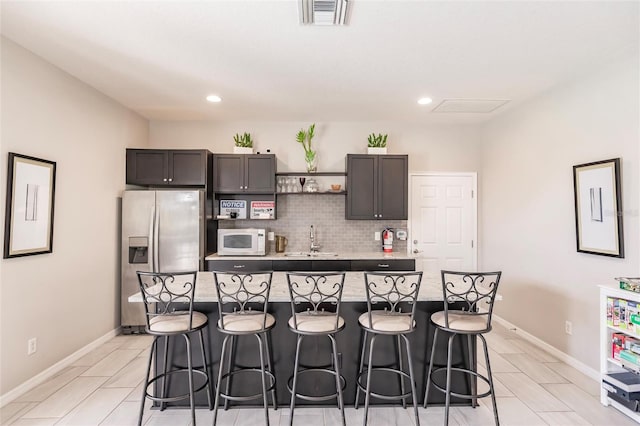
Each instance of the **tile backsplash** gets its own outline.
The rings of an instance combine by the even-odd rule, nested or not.
[[[382,251],[382,241],[374,241],[374,232],[381,231],[386,227],[407,230],[407,220],[391,220],[387,221],[379,220],[345,220],[345,208],[346,196],[333,194],[292,194],[277,196],[276,204],[277,214],[277,220],[222,220],[218,223],[220,228],[239,228],[262,227],[275,234],[284,236],[288,239],[287,251],[309,251],[310,241],[310,225],[314,226],[316,233],[316,238],[321,247],[319,251],[344,253],[355,252],[371,252]],[[406,253],[407,241],[400,241],[395,238],[393,244],[393,252]],[[270,253],[275,253],[275,242],[269,241],[267,246]]]

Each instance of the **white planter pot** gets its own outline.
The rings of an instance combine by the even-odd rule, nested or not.
[[[372,147],[368,147],[367,149],[367,153],[370,154],[375,154],[382,155],[387,154],[387,149],[386,147],[382,148]]]
[[[253,154],[253,148],[251,147],[240,147],[234,146],[233,153],[236,154]]]

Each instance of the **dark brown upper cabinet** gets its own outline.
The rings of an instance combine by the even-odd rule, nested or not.
[[[245,192],[254,193],[275,193],[275,183],[276,161],[274,154],[214,154],[214,192],[221,193],[241,193]]]
[[[347,154],[347,196],[346,219],[369,220],[390,220],[395,219],[406,220],[408,216],[408,155],[369,155]]]
[[[155,186],[205,186],[207,182],[207,166],[212,154],[206,150],[166,150],[144,149],[126,149],[126,183],[134,185]]]

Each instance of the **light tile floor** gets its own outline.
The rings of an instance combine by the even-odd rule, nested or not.
[[[118,336],[93,351],[43,384],[23,395],[0,410],[0,425],[77,425],[81,426],[102,425],[118,426],[135,425],[137,421],[147,350],[152,338],[148,336]],[[599,402],[599,386],[597,382],[522,339],[515,333],[497,325],[487,337],[489,345],[501,425],[636,425],[634,422],[611,407],[603,407]],[[481,399],[479,407],[451,407],[450,425],[494,425],[490,398]],[[409,426],[414,424],[412,410],[393,407],[371,408],[369,426]],[[335,408],[298,408],[295,414],[295,424],[309,426],[331,426],[340,424],[339,411]],[[264,425],[262,409],[230,409],[219,413],[218,426]],[[189,412],[185,410],[167,410],[163,412],[147,409],[142,423],[149,426],[187,426],[191,424]],[[419,408],[421,425],[443,424],[444,407],[430,407],[426,410]],[[271,425],[289,425],[289,408],[281,408],[270,412]],[[347,425],[362,425],[363,409],[346,408]],[[213,413],[204,408],[196,411],[198,425],[212,425]],[[484,371],[484,360],[479,356],[479,370]]]

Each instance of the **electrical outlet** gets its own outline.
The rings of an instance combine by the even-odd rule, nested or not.
[[[35,338],[31,338],[33,339],[29,339],[28,342],[27,354],[30,355],[34,354],[37,350],[37,339]]]
[[[268,241],[274,241],[275,239],[275,233],[273,232],[268,232],[268,238],[267,236]]]
[[[380,241],[381,239],[381,232],[374,232],[374,240],[376,241]]]
[[[569,335],[572,335],[572,322],[568,321],[565,321],[565,333]]]

